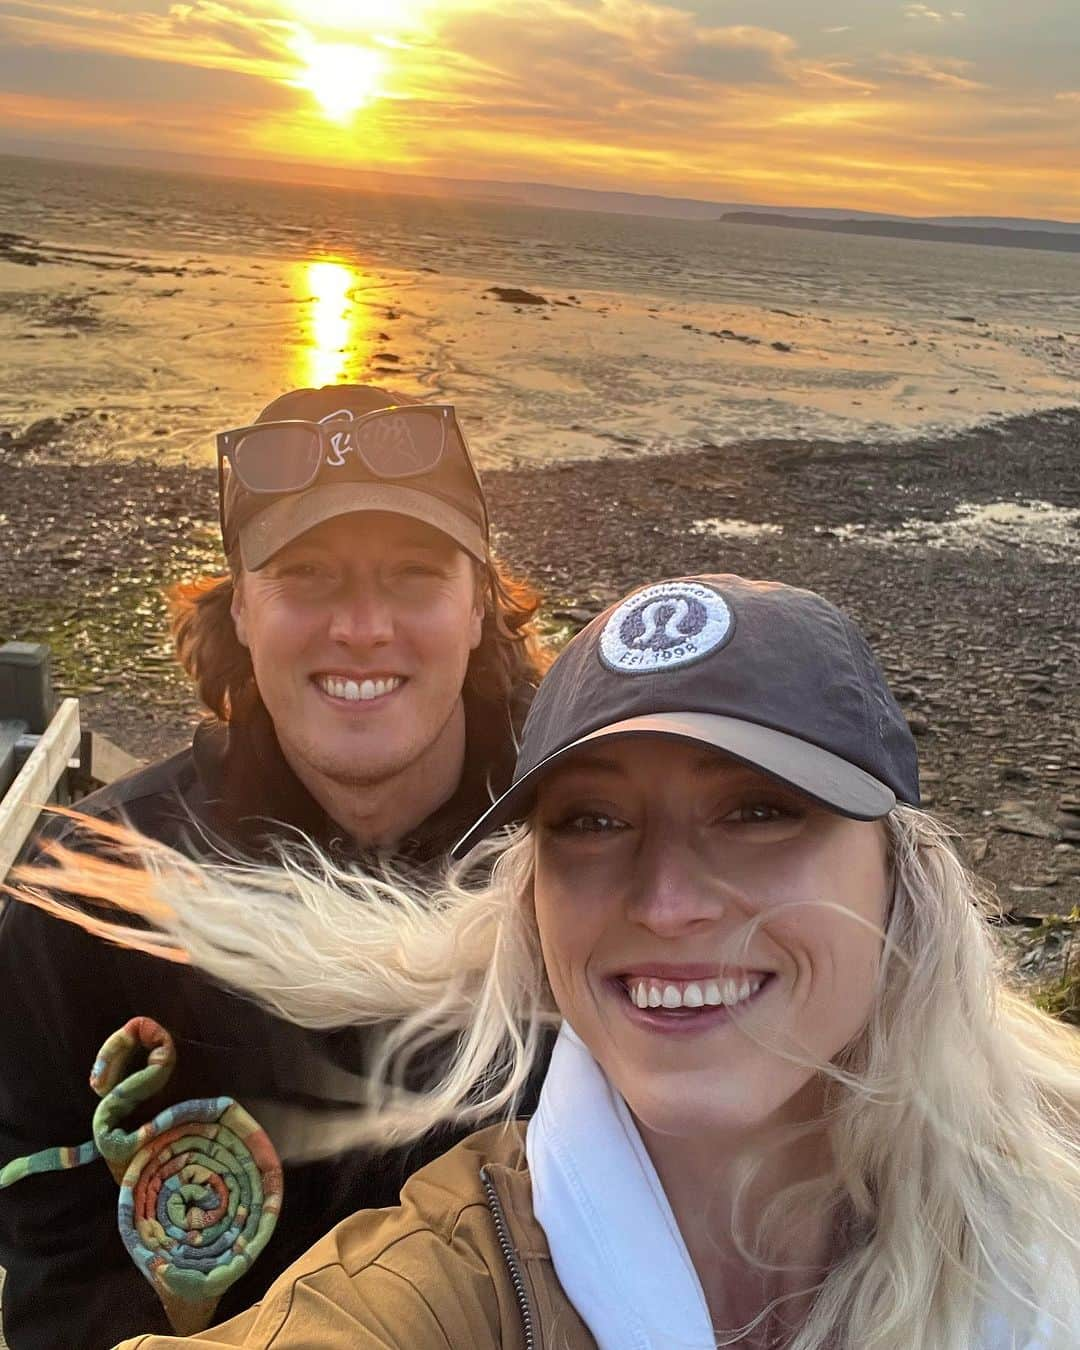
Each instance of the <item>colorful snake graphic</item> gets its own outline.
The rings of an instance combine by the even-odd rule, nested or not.
[[[251,1267],[273,1233],[282,1201],[282,1168],[266,1132],[230,1097],[188,1100],[165,1109],[132,1133],[119,1124],[140,1103],[164,1088],[177,1061],[174,1043],[168,1032],[149,1017],[134,1017],[107,1039],[93,1067],[89,1084],[102,1099],[93,1116],[93,1139],[76,1147],[55,1147],[10,1162],[0,1170],[0,1189],[40,1172],[70,1169],[103,1157],[120,1186],[118,1216],[119,1232],[133,1261],[156,1289],[175,1332],[186,1336],[209,1326],[221,1295]],[[148,1052],[145,1066],[123,1077],[135,1052]]]

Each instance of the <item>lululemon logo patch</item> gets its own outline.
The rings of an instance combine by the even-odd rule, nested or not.
[[[721,647],[730,639],[734,626],[733,616],[723,597],[712,588],[696,582],[670,582],[656,585],[636,593],[621,604],[607,621],[600,638],[600,656],[603,664],[613,671],[632,674],[677,668],[701,659]]]

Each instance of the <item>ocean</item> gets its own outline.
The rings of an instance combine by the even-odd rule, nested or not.
[[[1080,255],[530,207],[507,201],[452,201],[0,156],[0,337],[5,355],[0,424],[15,433],[44,418],[57,419],[76,452],[211,459],[214,431],[245,422],[285,388],[346,380],[375,383],[456,403],[481,465],[652,452],[759,439],[895,441],[949,431],[1026,411],[1080,403]],[[524,289],[547,303],[500,300],[492,287]]]

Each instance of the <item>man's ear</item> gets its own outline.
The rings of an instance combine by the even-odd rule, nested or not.
[[[482,640],[486,603],[486,599],[489,593],[489,580],[486,568],[474,560],[473,565],[475,583],[474,588],[472,612],[470,616],[470,650],[476,650]]]
[[[474,604],[470,619],[470,650],[476,650],[481,643],[483,632],[484,608],[482,599]]]
[[[242,646],[248,647],[246,631],[246,621],[243,602],[242,587],[242,574],[238,574],[233,580],[233,592],[230,607],[230,613],[232,618],[237,639]]]

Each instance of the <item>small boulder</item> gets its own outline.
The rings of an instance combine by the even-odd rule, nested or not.
[[[501,302],[519,305],[545,305],[549,303],[546,298],[535,293],[523,289],[512,287],[493,286],[483,293],[493,295]]]

